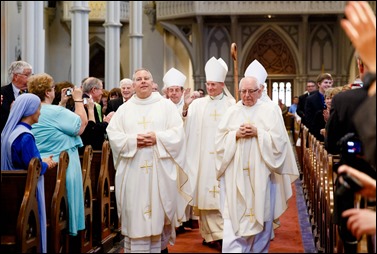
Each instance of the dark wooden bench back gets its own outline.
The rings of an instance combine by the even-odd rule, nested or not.
[[[93,155],[93,150],[91,145],[87,145],[85,148],[84,153],[80,158],[82,167],[84,198],[85,212],[85,230],[81,234],[80,253],[86,253],[91,251],[93,247],[92,244],[92,226],[93,214],[92,191],[92,185],[90,175],[91,177],[91,166]]]
[[[68,209],[68,204],[66,188],[66,173],[69,162],[69,157],[67,151],[61,151],[58,164],[56,168],[47,170],[44,176],[45,180],[45,196],[46,204],[47,226],[48,251],[56,253],[67,252]]]
[[[40,252],[40,225],[38,211],[38,204],[36,196],[36,191],[38,179],[41,171],[41,165],[38,158],[33,158],[30,162],[27,170],[1,170],[1,208],[2,212],[0,229],[1,231],[1,252],[6,253],[10,252],[25,253],[33,252],[36,253]]]

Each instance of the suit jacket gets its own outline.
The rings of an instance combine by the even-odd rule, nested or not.
[[[123,103],[123,97],[122,97],[120,98],[119,98],[111,100],[108,101],[108,105],[105,113],[106,115],[113,111],[115,112]]]
[[[306,99],[309,95],[309,93],[302,94],[304,95],[299,96],[299,101],[297,107],[296,113],[301,117],[301,124],[302,122],[305,126],[306,125],[305,118],[305,107]]]
[[[109,123],[105,122],[100,122],[98,114],[98,111],[94,107],[94,111],[95,121],[97,122],[89,121],[84,131],[81,135],[81,138],[83,142],[84,146],[80,148],[79,149],[79,154],[83,154],[86,145],[91,145],[94,151],[95,150],[102,150],[102,145],[105,139],[107,134],[106,129]],[[89,98],[89,96],[85,94],[84,93],[83,98]],[[88,116],[88,113],[86,107],[85,108],[86,112]]]
[[[353,120],[355,113],[358,108],[367,97],[367,89],[360,88],[342,92],[334,96],[331,103],[330,115],[328,121],[326,125],[326,130],[327,134],[325,140],[325,147],[327,151],[331,154],[340,154],[340,148],[337,144],[338,141],[348,133],[357,133]]]
[[[11,82],[10,84],[1,87],[1,93],[3,96],[3,101],[1,107],[1,131],[0,131],[1,133],[3,129],[9,116],[10,110],[10,106],[15,99],[13,89]]]
[[[314,126],[315,116],[318,111],[322,111],[324,108],[324,101],[323,101],[321,96],[323,96],[318,92],[320,91],[317,91],[307,97],[305,105],[305,119],[308,129],[309,127],[309,132],[314,133]]]

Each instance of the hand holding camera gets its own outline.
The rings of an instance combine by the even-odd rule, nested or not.
[[[354,179],[356,179],[362,186],[362,188],[357,192],[359,193],[363,196],[371,199],[375,199],[376,197],[376,181],[372,178],[366,174],[358,170],[347,165],[343,165],[339,167],[338,172],[341,176],[342,175],[346,174]]]

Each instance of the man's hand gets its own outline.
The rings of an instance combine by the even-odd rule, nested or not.
[[[149,132],[145,134],[138,134],[137,137],[137,146],[138,148],[142,148],[155,145],[156,143],[156,136],[154,132]]]
[[[236,134],[236,139],[238,140],[240,138],[248,138],[257,137],[257,129],[254,125],[248,124],[242,124],[239,128]]]

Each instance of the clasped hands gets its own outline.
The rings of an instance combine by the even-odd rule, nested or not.
[[[154,132],[149,132],[145,134],[137,134],[137,146],[138,148],[142,148],[155,145],[156,143],[156,136]]]
[[[54,168],[57,164],[57,162],[53,161],[53,155],[48,156],[50,157],[44,158],[43,157],[42,161],[48,164],[48,169],[50,169]]]
[[[246,123],[247,124],[241,124],[239,128],[236,133],[236,139],[243,138],[249,138],[256,137],[257,135],[257,128],[254,126],[250,124]]]

